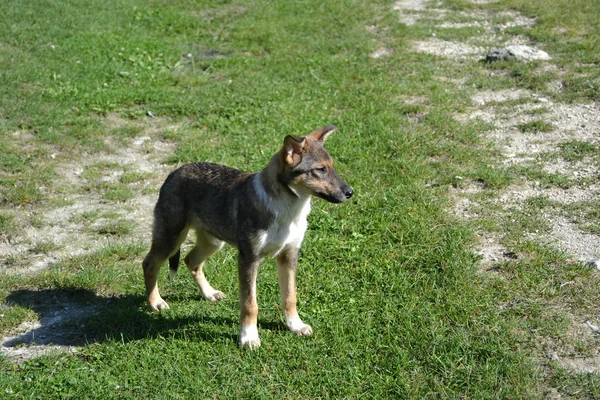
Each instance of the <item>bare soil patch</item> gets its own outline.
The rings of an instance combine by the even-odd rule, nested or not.
[[[558,216],[552,222],[552,232],[548,237],[549,241],[568,253],[574,255],[577,259],[583,263],[593,260],[600,259],[600,241],[597,235],[584,232],[578,229],[577,225],[572,223],[564,217]]]
[[[414,12],[422,11],[426,9],[426,0],[399,0],[394,3],[393,9],[399,12],[400,22],[410,26],[416,24],[419,19],[419,14]]]
[[[61,190],[52,191],[48,200],[41,204],[1,210],[8,215],[12,215],[19,229],[8,238],[0,238],[0,267],[7,273],[34,273],[66,257],[71,257],[93,251],[108,243],[113,238],[109,232],[103,235],[98,233],[101,226],[119,223],[128,227],[128,237],[132,240],[148,240],[151,231],[152,211],[160,185],[172,167],[163,162],[175,146],[160,139],[160,131],[177,129],[181,125],[153,119],[149,119],[140,123],[126,120],[114,115],[108,115],[104,121],[109,130],[133,124],[141,125],[140,135],[134,138],[121,140],[107,139],[106,143],[110,150],[97,154],[83,154],[79,157],[70,157],[56,168],[58,179],[52,184]],[[104,185],[115,185],[116,190],[121,189],[127,191],[129,198],[112,200],[105,197],[100,189]],[[121,183],[124,174],[139,174],[139,179],[133,182]],[[96,166],[100,170],[98,177],[90,178],[85,172]]]
[[[413,42],[413,49],[416,51],[459,60],[464,59],[476,59],[481,58],[481,56],[486,50],[482,47],[476,46],[464,43],[442,40],[434,38],[428,40]]]
[[[500,103],[505,102],[511,100],[516,100],[524,98],[530,98],[531,94],[528,90],[520,89],[504,89],[502,90],[488,90],[479,92],[472,96],[473,103],[479,106],[483,106],[489,103]]]
[[[373,52],[370,56],[372,58],[376,58],[374,59],[380,58],[393,54],[393,50],[383,47],[381,47]]]

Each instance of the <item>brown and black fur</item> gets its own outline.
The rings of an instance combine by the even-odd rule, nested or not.
[[[147,300],[150,307],[156,311],[167,308],[167,304],[160,296],[157,284],[158,270],[168,258],[172,277],[177,270],[180,254],[180,247],[190,229],[196,230],[197,244],[187,255],[184,260],[206,299],[213,301],[221,300],[225,295],[211,287],[203,273],[203,262],[222,247],[223,243],[228,243],[239,249],[238,266],[240,285],[241,344],[250,348],[260,346],[256,324],[258,309],[256,302],[256,277],[260,260],[270,256],[275,256],[286,322],[290,329],[300,335],[309,335],[313,330],[297,316],[295,276],[299,249],[306,227],[306,216],[310,209],[310,196],[317,196],[334,203],[344,202],[353,195],[352,189],[335,172],[332,159],[323,146],[325,139],[338,128],[330,125],[313,132],[305,137],[286,136],[281,151],[273,156],[266,168],[257,173],[245,173],[225,166],[209,163],[194,163],[185,165],[170,174],[162,186],[154,212],[154,222],[152,246],[143,263]]]

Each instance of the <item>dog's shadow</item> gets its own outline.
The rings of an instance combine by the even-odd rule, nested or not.
[[[99,296],[89,289],[66,289],[18,290],[11,292],[5,302],[10,306],[16,305],[34,310],[38,317],[38,322],[22,324],[21,329],[14,336],[6,338],[0,345],[4,347],[49,345],[54,346],[82,346],[93,343],[120,341],[126,342],[160,337],[183,338],[210,342],[226,340],[237,343],[240,335],[232,333],[237,331],[237,319],[209,316],[177,316],[172,313],[151,313],[146,310],[144,298],[138,295],[127,295],[108,297]],[[282,330],[280,323],[262,322],[260,327],[273,330]]]

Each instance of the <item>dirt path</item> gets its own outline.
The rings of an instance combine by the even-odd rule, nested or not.
[[[484,122],[494,127],[486,133],[485,140],[493,144],[502,156],[499,167],[528,168],[539,170],[562,183],[557,185],[525,176],[516,184],[500,190],[490,199],[490,191],[478,182],[467,182],[452,191],[455,206],[452,211],[459,218],[476,222],[494,213],[497,220],[508,220],[537,201],[550,205],[538,210],[540,219],[547,229],[526,232],[527,239],[565,251],[574,260],[596,269],[600,264],[600,237],[597,231],[591,230],[585,216],[594,210],[600,197],[599,170],[596,157],[584,152],[576,157],[568,157],[568,149],[590,149],[600,143],[600,106],[594,103],[580,104],[566,104],[552,99],[547,93],[560,93],[562,89],[561,81],[553,81],[547,84],[546,95],[518,88],[475,92],[472,96],[472,105],[466,112],[455,116],[456,120],[464,124]],[[394,5],[401,23],[411,25],[427,22],[441,28],[477,27],[481,34],[458,41],[443,40],[433,37],[411,43],[413,51],[431,54],[441,57],[443,62],[472,63],[485,59],[487,52],[494,48],[502,48],[512,45],[529,45],[532,53],[540,56],[539,75],[559,69],[552,63],[552,56],[540,51],[524,37],[505,34],[508,28],[517,26],[530,29],[537,21],[513,11],[494,14],[479,10],[457,13],[464,22],[448,22],[445,17],[451,12],[435,1],[401,0]],[[593,327],[599,324],[598,315],[591,315],[584,321],[572,316],[572,327],[566,335],[588,346],[587,357],[569,356],[575,352],[565,346],[564,341],[549,341],[544,344],[549,359],[557,362],[563,367],[579,373],[600,373],[600,352]],[[480,230],[477,252],[481,255],[482,270],[494,275],[495,266],[520,257],[507,247],[505,234]],[[465,81],[454,77],[439,77],[445,81],[454,82],[457,90],[473,90],[464,86]],[[472,0],[472,3],[490,3],[494,0]],[[394,49],[386,49],[387,54],[392,54]],[[566,306],[565,313],[571,315]]]

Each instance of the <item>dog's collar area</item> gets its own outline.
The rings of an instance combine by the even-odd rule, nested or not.
[[[300,198],[300,195],[289,186],[289,181],[285,179],[282,175],[277,174],[274,181],[277,185],[277,187],[273,187],[272,185],[266,185],[263,179],[264,177],[262,172],[257,174],[254,183],[255,187],[258,191],[262,198],[266,200],[267,196],[267,191],[273,192],[274,191],[279,191],[283,193],[281,194],[288,195],[294,199]]]
[[[294,197],[298,198],[300,197],[289,185],[281,176],[278,176],[277,180],[288,194],[290,194]]]

